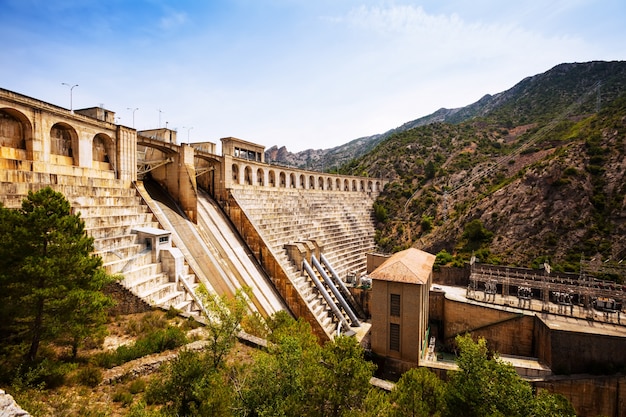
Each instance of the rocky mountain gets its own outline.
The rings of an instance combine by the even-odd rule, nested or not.
[[[524,79],[507,91],[483,98],[470,106],[453,110],[442,109],[426,118],[416,120],[387,133],[373,149],[342,167],[339,171],[386,178],[389,183],[375,205],[378,223],[377,242],[384,251],[392,252],[413,246],[437,253],[455,255],[457,261],[467,260],[473,252],[480,261],[523,266],[536,266],[547,260],[558,270],[579,272],[581,264],[587,268],[593,265],[610,279],[623,280],[626,252],[626,62],[591,62],[559,65],[545,73]]]

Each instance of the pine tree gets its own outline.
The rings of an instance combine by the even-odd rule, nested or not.
[[[0,302],[4,319],[2,334],[11,343],[21,343],[26,346],[25,357],[29,363],[36,360],[42,342],[53,342],[59,344],[71,344],[74,357],[83,339],[101,329],[106,320],[106,309],[112,305],[112,299],[102,293],[102,289],[115,279],[103,272],[101,258],[93,255],[93,238],[87,236],[79,214],[72,214],[70,205],[63,195],[48,187],[36,192],[30,192],[19,210],[11,210],[0,206],[0,281],[1,287]]]

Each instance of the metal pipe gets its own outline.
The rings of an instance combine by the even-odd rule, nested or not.
[[[312,255],[312,261],[313,265],[320,273],[327,285],[331,290],[349,317],[354,327],[360,327],[360,323],[358,319],[352,310],[339,291],[322,267],[318,260]]]
[[[319,280],[314,272],[308,262],[304,258],[303,262],[303,266],[305,270],[312,280],[335,315],[348,330],[350,328],[349,324],[322,284]]]

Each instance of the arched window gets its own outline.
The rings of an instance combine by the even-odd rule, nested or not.
[[[7,147],[26,150],[26,141],[30,128],[28,121],[24,115],[12,109],[2,109],[0,112],[0,146]]]
[[[352,191],[357,191],[357,182],[356,180],[352,180]]]
[[[324,188],[324,181],[323,177],[318,177],[318,189],[323,190]]]
[[[276,186],[275,173],[273,170],[270,170],[269,173],[269,177],[268,182],[269,180],[269,185],[270,187],[274,187]]]
[[[111,138],[105,134],[100,133],[95,136],[92,143],[92,160],[98,163],[103,164],[111,164],[114,162],[110,156],[110,155],[114,155],[114,151],[112,148],[113,144]],[[105,168],[107,169],[111,169],[111,165]],[[100,168],[104,169],[101,164]]]
[[[315,189],[315,180],[313,176],[309,176],[309,188],[311,189]]]
[[[75,130],[69,125],[65,123],[55,123],[50,130],[51,154],[71,158],[72,164],[76,165],[74,156],[79,154],[75,150],[78,146],[78,136]]]
[[[284,172],[280,172],[279,177],[279,186],[282,188],[286,188],[286,176]]]
[[[232,167],[232,179],[233,183],[237,184],[241,183],[239,181],[239,168],[237,164],[233,164]]]
[[[336,180],[336,184],[335,188],[337,191],[341,191],[341,181],[338,177]]]
[[[289,187],[292,188],[296,188],[297,184],[296,181],[296,177],[294,173],[291,173],[290,176],[290,182]]]
[[[252,171],[250,167],[248,166],[246,166],[244,170],[244,184],[247,185],[252,185]]]
[[[300,176],[300,188],[306,189],[306,182],[305,177],[302,173]]]
[[[264,171],[260,168],[258,168],[256,172],[257,178],[256,177],[257,183],[257,185],[262,186],[264,185]]]
[[[344,191],[348,191],[350,190],[349,187],[349,182],[346,178],[344,181]]]
[[[332,180],[333,179],[329,178],[327,180],[327,190],[332,190],[333,188],[332,184]]]

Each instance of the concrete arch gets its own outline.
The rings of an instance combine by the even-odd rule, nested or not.
[[[249,166],[245,166],[244,169],[244,178],[243,178],[245,186],[246,185],[252,185],[253,183],[252,172],[252,168]]]
[[[324,190],[324,178],[322,177],[318,177],[318,189],[323,190]]]
[[[270,170],[268,173],[268,185],[271,187],[276,187],[276,175],[274,170]]]
[[[350,190],[349,186],[349,182],[348,179],[345,179],[344,182],[344,191],[348,191]]]
[[[289,187],[292,188],[297,188],[296,177],[295,173],[290,173],[289,177],[290,179]]]
[[[310,189],[315,189],[315,179],[313,175],[309,176],[309,184],[308,184]]]
[[[239,166],[236,164],[232,164],[231,170],[232,172],[232,182],[235,184],[240,184]]]
[[[281,171],[279,174],[279,187],[282,188],[286,188],[287,186],[286,179],[286,175],[285,173]]]
[[[306,178],[304,174],[301,174],[300,177],[300,182],[299,187],[305,189],[306,189]]]
[[[372,181],[368,181],[367,186],[367,190],[368,192],[372,192],[373,190],[373,183]]]
[[[359,186],[360,184],[360,188],[359,191],[363,192],[364,190],[365,192],[365,181],[363,180],[361,180]]]
[[[341,181],[338,177],[335,182],[335,188],[337,191],[341,191]]]
[[[352,181],[352,191],[357,191],[357,182],[354,178]]]
[[[265,184],[264,171],[260,168],[258,168],[256,172],[256,184],[260,186],[264,186]]]
[[[51,154],[69,158],[71,158],[72,164],[75,165],[79,154],[78,143],[78,135],[75,129],[69,124],[62,122],[57,122],[50,128],[50,144]]]
[[[103,163],[110,163],[110,169],[115,167],[116,163],[115,158],[115,146],[114,142],[111,137],[103,133],[99,133],[94,136],[92,143],[92,160],[96,162]]]
[[[33,129],[29,118],[19,111],[12,108],[0,108],[0,146],[29,151],[27,152],[32,155],[32,147]]]
[[[329,190],[333,190],[333,183],[332,178],[328,177],[330,178],[327,178],[327,185],[326,189]]]

